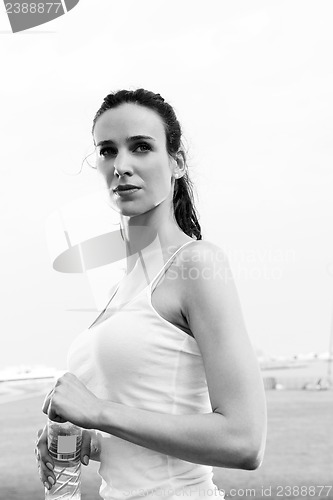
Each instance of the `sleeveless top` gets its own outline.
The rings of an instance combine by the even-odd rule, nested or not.
[[[194,338],[159,315],[152,305],[151,295],[158,278],[165,272],[177,253],[192,241],[188,241],[180,247],[170,258],[150,283],[140,292],[119,309],[108,307],[109,317],[79,334],[70,347],[67,360],[67,370],[73,373],[99,398],[119,403],[130,407],[169,414],[185,414],[208,413],[212,411],[201,353]],[[212,479],[213,467],[186,461],[145,448],[104,432],[96,430],[97,440],[101,451],[99,473],[102,479],[100,494],[104,500],[126,499],[135,500],[147,496],[151,499],[175,499],[185,495],[195,499],[216,496],[223,497],[223,490],[218,490]],[[119,284],[110,301],[119,288]]]

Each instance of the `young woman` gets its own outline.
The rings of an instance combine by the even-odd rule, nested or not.
[[[103,176],[112,207],[119,213],[122,233],[126,246],[127,271],[118,284],[105,311],[72,344],[68,358],[68,372],[60,378],[45,399],[43,410],[52,420],[73,422],[85,429],[81,463],[87,463],[90,458],[100,461],[99,473],[102,478],[100,494],[103,499],[136,499],[143,496],[175,499],[182,495],[196,498],[220,494],[213,482],[212,466],[253,470],[259,467],[263,459],[266,436],[266,409],[264,389],[259,367],[245,328],[240,303],[227,258],[222,249],[203,239],[194,206],[185,153],[182,147],[180,125],[171,106],[158,94],[139,89],[134,91],[123,90],[107,96],[94,119],[93,132],[99,173]],[[48,488],[54,483],[53,462],[46,445],[46,428],[38,433],[37,448],[41,480]]]

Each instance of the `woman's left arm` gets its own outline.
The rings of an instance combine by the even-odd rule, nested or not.
[[[263,383],[256,357],[246,331],[238,295],[227,258],[220,248],[208,242],[201,241],[198,245],[191,245],[184,253],[187,257],[182,264],[182,272],[198,278],[183,281],[185,293],[182,309],[202,354],[212,408],[212,412],[203,414],[172,415],[144,410],[98,399],[72,374],[68,373],[59,379],[54,390],[45,400],[43,410],[51,418],[71,421],[83,427],[100,430],[144,447],[191,462],[220,467],[253,470],[259,467],[262,462],[266,438],[266,403]],[[188,271],[195,266],[195,274]]]

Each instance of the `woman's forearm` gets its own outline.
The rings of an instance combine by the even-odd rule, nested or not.
[[[260,465],[259,451],[252,448],[246,434],[242,432],[229,422],[223,414],[213,412],[204,414],[174,415],[154,412],[130,407],[113,402],[103,401],[97,416],[97,429],[108,433],[141,446],[194,463],[230,468],[255,469]]]

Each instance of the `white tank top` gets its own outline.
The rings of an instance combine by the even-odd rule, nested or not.
[[[112,308],[112,300],[108,310],[110,315],[104,320],[84,331],[75,339],[69,350],[67,368],[79,378],[97,397],[141,409],[169,414],[185,414],[208,413],[212,411],[201,353],[194,338],[159,315],[152,305],[151,294],[158,279],[171,263],[177,253],[192,241],[189,241],[180,247],[170,258],[147,287],[119,309]],[[218,490],[212,481],[213,473],[212,467],[189,462],[145,448],[101,431],[96,431],[101,452],[101,461],[99,473],[102,479],[100,494],[104,500],[155,498],[159,500],[168,499],[179,499],[182,495],[192,499],[215,497],[223,498],[223,492]]]

